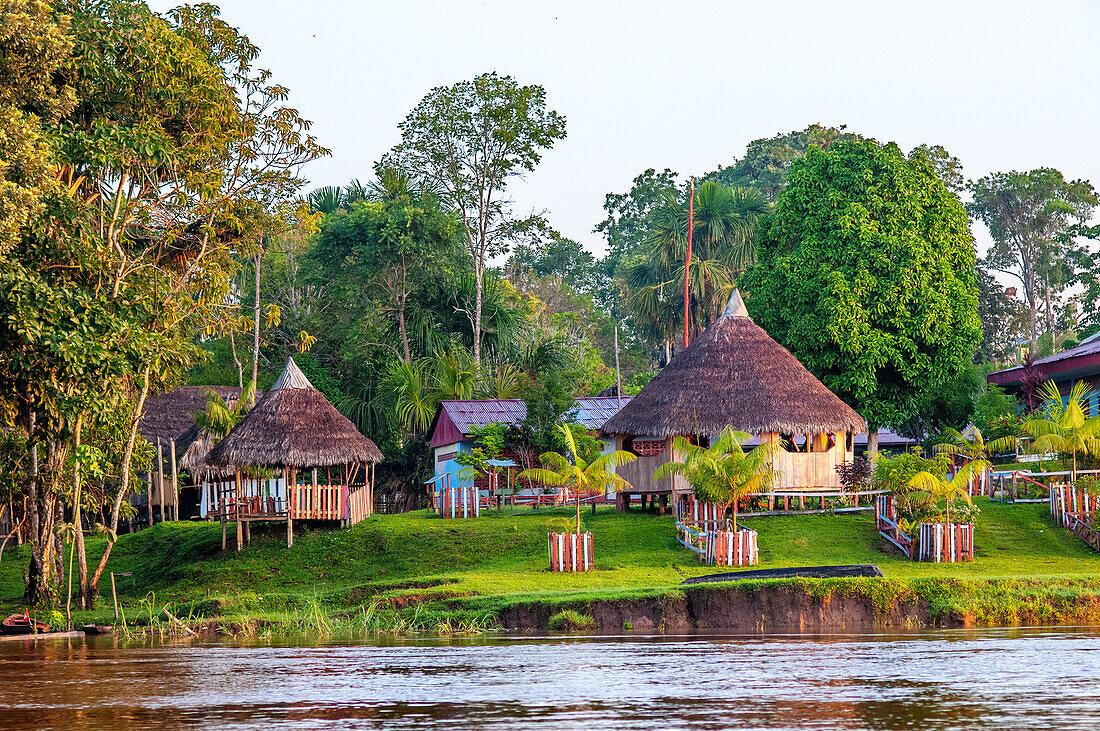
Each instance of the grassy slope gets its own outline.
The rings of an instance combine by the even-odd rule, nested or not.
[[[684,577],[713,572],[675,542],[671,517],[633,513],[621,516],[604,507],[596,516],[584,512],[584,525],[596,535],[597,571],[587,574],[550,574],[546,569],[546,532],[567,529],[572,518],[568,509],[493,513],[474,520],[441,520],[423,513],[375,517],[347,530],[316,531],[296,537],[294,549],[287,550],[278,525],[266,537],[254,533],[253,546],[238,554],[220,552],[220,527],[205,523],[166,524],[121,538],[112,556],[110,570],[134,573],[117,581],[124,605],[136,608],[140,599],[153,591],[159,603],[170,601],[183,611],[228,616],[272,616],[320,605],[330,614],[356,610],[380,592],[389,597],[407,594],[411,600],[465,597],[468,604],[491,608],[510,601],[550,601],[672,592]],[[777,517],[745,521],[760,533],[762,567],[873,562],[907,586],[924,586],[922,596],[935,600],[940,608],[968,611],[968,596],[976,592],[1003,609],[1006,603],[1036,601],[1034,594],[1100,586],[1100,556],[1049,520],[1046,505],[1003,505],[982,500],[977,530],[977,555],[974,564],[943,565],[919,564],[885,552],[870,515]],[[25,551],[8,551],[0,568],[0,609],[16,608],[21,594]],[[1013,582],[967,581],[946,595],[921,578],[1019,579]],[[81,620],[110,617],[109,598],[102,610],[76,615]],[[89,554],[96,556],[102,544],[92,540]],[[105,577],[101,588],[109,596],[109,579]],[[1001,616],[982,610],[986,618]]]

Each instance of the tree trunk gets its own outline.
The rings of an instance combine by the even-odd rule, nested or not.
[[[75,459],[77,450],[81,444],[82,430],[82,414],[78,414],[74,430],[74,434],[73,509],[74,540],[72,550],[77,553],[79,577],[79,585],[82,608],[86,610],[92,609],[92,599],[88,584],[88,566],[83,532],[81,504],[82,478],[79,461]],[[70,574],[72,561],[70,559]]]
[[[402,341],[405,362],[411,365],[411,355],[406,323],[404,307],[398,309],[398,319],[399,329]]]
[[[581,491],[575,488],[576,498],[576,533],[579,537],[581,533]]]
[[[258,368],[260,320],[260,266],[262,253],[257,253],[255,257],[255,288],[254,293],[255,297],[254,308],[254,331],[252,377],[252,383],[256,384],[258,373]]]
[[[243,365],[238,356],[235,344],[235,338],[232,326],[229,332],[231,347],[231,351],[233,359],[238,371],[238,387],[243,390]]]
[[[481,353],[482,311],[483,287],[484,260],[483,254],[475,264],[475,306],[473,328],[473,353],[475,365],[480,365]]]
[[[1053,351],[1054,345],[1054,320],[1051,305],[1049,281],[1045,281],[1045,301],[1047,325],[1047,329],[1051,339],[1051,346]]]
[[[110,531],[117,536],[118,523],[121,506],[129,488],[133,450],[135,445],[138,427],[143,413],[145,401],[149,391],[150,375],[150,366],[146,366],[143,375],[143,383],[131,422],[131,429],[127,439],[123,457],[119,490],[115,497],[110,518]],[[109,536],[106,546],[98,564],[89,586],[89,591],[94,595],[97,590],[97,584],[107,564],[113,545],[113,539]]]
[[[869,462],[873,463],[878,454],[878,427],[869,425],[868,428],[867,451],[866,457]]]

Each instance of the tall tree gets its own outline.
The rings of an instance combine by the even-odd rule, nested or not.
[[[475,297],[471,318],[474,361],[481,361],[482,309],[482,282],[488,258],[506,251],[510,241],[518,231],[539,223],[537,215],[520,221],[512,217],[506,191],[509,182],[535,169],[545,151],[566,135],[565,118],[546,108],[545,91],[540,85],[520,86],[512,77],[489,73],[449,86],[435,88],[424,97],[399,126],[403,139],[385,158],[381,165],[409,171],[438,187],[446,201],[459,211],[465,231],[465,244],[474,261]]]
[[[835,127],[812,124],[802,130],[755,140],[748,145],[744,156],[729,167],[721,167],[703,176],[701,181],[713,181],[735,187],[751,187],[760,191],[770,200],[774,201],[787,183],[789,173],[794,162],[806,154],[812,145],[826,150],[837,141],[861,139],[859,135],[846,131],[846,125]]]
[[[975,250],[966,215],[959,198],[947,190],[928,161],[919,155],[908,161],[896,145],[859,140],[836,142],[826,151],[813,147],[793,165],[789,182],[779,198],[768,234],[759,247],[759,263],[742,276],[741,285],[750,292],[748,307],[759,323],[831,389],[860,412],[869,424],[869,452],[877,451],[877,428],[900,423],[912,415],[928,394],[955,381],[968,366],[981,335],[975,283]]]
[[[1026,332],[1027,310],[1017,298],[1010,296],[1006,289],[980,264],[976,270],[976,279],[978,290],[978,312],[982,325],[983,337],[975,356],[976,362],[996,364],[1005,363],[1015,351],[1016,340]]]
[[[606,275],[615,276],[626,258],[643,250],[653,224],[652,214],[664,204],[669,196],[675,197],[682,187],[678,181],[678,174],[667,168],[660,172],[650,168],[635,177],[630,190],[625,193],[607,193],[603,206],[606,216],[593,230],[603,235],[607,244],[607,253],[604,260]]]
[[[235,253],[246,250],[279,216],[279,204],[298,190],[300,165],[324,152],[307,132],[308,123],[280,103],[287,91],[250,66],[258,50],[219,18],[213,5],[184,7],[163,16],[134,0],[107,3],[65,2],[66,16],[53,16],[54,25],[68,36],[67,56],[48,78],[75,102],[40,128],[48,138],[56,184],[37,215],[21,227],[19,240],[0,267],[0,337],[7,345],[0,355],[0,383],[14,395],[32,455],[45,446],[44,471],[26,480],[38,518],[27,588],[28,602],[49,596],[52,523],[61,489],[61,468],[77,447],[78,426],[103,428],[107,420],[93,415],[123,411],[126,418],[109,422],[123,431],[111,493],[105,494],[110,536],[114,535],[129,488],[134,454],[141,450],[136,429],[149,389],[172,384],[199,355],[190,339],[218,319],[236,269]],[[89,606],[113,545],[111,537],[82,600]],[[33,108],[49,108],[42,99]]]
[[[994,242],[987,258],[990,267],[1020,279],[1029,312],[1029,335],[1032,353],[1036,352],[1038,336],[1038,311],[1044,300],[1049,304],[1050,286],[1058,287],[1055,263],[1065,257],[1068,231],[1075,225],[1087,222],[1099,201],[1091,184],[1086,181],[1067,181],[1059,171],[1051,168],[1041,168],[1025,172],[993,173],[971,184],[972,202],[967,206],[971,214],[987,226]]]

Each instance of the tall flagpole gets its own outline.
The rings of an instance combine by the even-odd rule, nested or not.
[[[685,263],[684,288],[684,332],[683,342],[685,350],[689,344],[689,276],[692,253],[693,223],[694,181],[694,177],[692,177],[691,182],[689,202],[689,218],[687,251]]]

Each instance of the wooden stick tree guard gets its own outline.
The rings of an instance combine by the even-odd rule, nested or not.
[[[548,535],[550,571],[555,572],[562,572],[591,571],[594,566],[594,545],[592,533],[588,532],[579,534],[573,533],[552,533]]]

